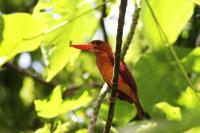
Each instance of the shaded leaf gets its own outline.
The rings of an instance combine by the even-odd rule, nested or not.
[[[136,113],[136,110],[134,104],[131,104],[125,101],[119,100],[117,100],[116,103],[115,110],[115,114],[113,120],[113,122],[119,125],[123,125],[126,124],[135,117]],[[106,120],[107,116],[108,109],[108,105],[106,104],[102,104],[101,108],[99,112],[99,116],[103,119]],[[123,112],[122,110],[123,108]]]

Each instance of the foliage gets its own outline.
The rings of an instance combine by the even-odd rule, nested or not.
[[[48,133],[52,132],[57,133],[71,132],[86,133],[94,101],[100,92],[100,87],[103,81],[96,67],[95,58],[90,54],[68,47],[72,43],[84,43],[94,39],[102,39],[103,33],[99,24],[99,18],[101,11],[102,1],[98,0],[92,1],[78,0],[74,1],[58,0],[34,0],[4,1],[0,0],[0,118],[0,132],[25,132]],[[164,33],[159,30],[159,26],[152,14],[145,0],[143,0],[141,6],[140,19],[131,45],[129,49],[125,60],[136,81],[138,88],[138,95],[144,109],[150,116],[151,120],[139,121],[134,120],[136,113],[135,107],[129,103],[118,99],[116,102],[115,114],[113,123],[112,132],[121,132],[125,133],[138,132],[179,132],[194,133],[199,132],[200,128],[200,92],[200,43],[199,38],[200,16],[200,0],[177,0],[172,2],[168,0],[149,0],[149,3]],[[117,19],[116,19],[119,0],[117,1],[106,1],[107,9],[107,16],[104,21],[110,44],[114,45]],[[105,124],[108,111],[108,98],[106,97],[101,107],[96,125],[96,131],[101,132]],[[170,48],[174,50],[179,58],[179,61],[186,72],[193,85],[189,85],[172,54]],[[130,6],[127,10],[125,28],[130,26],[128,22],[131,20],[133,9],[133,0],[128,0]],[[15,69],[8,68],[6,63],[13,63],[17,69],[26,70],[36,76],[36,78],[28,77]],[[43,82],[39,81],[37,77],[43,78]],[[169,43],[164,37],[165,33]],[[25,57],[24,52],[30,56]],[[128,30],[124,30],[126,36]],[[52,83],[55,85],[48,85]]]

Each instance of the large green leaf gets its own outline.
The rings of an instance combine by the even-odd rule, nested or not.
[[[24,51],[31,51],[37,49],[40,44],[41,38],[39,38],[32,40],[23,40],[26,38],[37,35],[38,34],[43,30],[44,26],[44,24],[29,14],[23,13],[15,13],[17,14],[4,15],[2,16],[3,22],[2,24],[1,24],[3,28],[1,29],[2,31],[2,39],[0,43],[0,66],[13,57],[17,54]]]
[[[45,118],[53,118],[63,114],[64,113],[66,113],[70,111],[86,105],[91,101],[91,97],[89,97],[88,92],[84,92],[78,99],[74,100],[63,100],[62,98],[61,87],[59,86],[57,86],[53,91],[51,95],[49,100],[46,99],[42,100],[35,100],[35,109],[37,112],[38,116]]]
[[[158,103],[164,101],[171,103],[173,103],[174,99],[178,98],[177,95],[185,89],[187,85],[187,82],[183,76],[176,63],[174,62],[172,57],[168,54],[166,54],[168,49],[158,52],[154,53],[148,53],[142,56],[137,63],[134,70],[135,74],[134,74],[138,88],[139,97],[146,111],[150,113],[154,112],[153,108],[155,103]]]
[[[64,0],[60,0],[46,1],[40,0],[36,6],[33,15],[42,21],[47,24],[47,28],[45,32],[48,31],[52,31],[50,32],[45,33],[43,43],[44,41],[47,51],[49,51],[49,46],[53,45],[55,47],[48,54],[49,63],[47,71],[47,81],[51,80],[67,63],[72,64],[78,56],[79,54],[79,50],[73,50],[75,49],[69,47],[69,42],[78,43],[89,41],[89,40],[93,34],[96,29],[97,24],[97,18],[96,18],[90,2],[86,2],[82,0],[72,1],[69,2]],[[78,16],[88,10],[92,10],[89,13],[84,15],[76,18],[76,16]],[[62,25],[61,27],[59,26]]]
[[[173,1],[165,0],[148,0],[160,24],[168,39],[171,44],[175,42],[178,36],[192,15],[193,13],[194,5],[192,1],[188,0],[176,0],[172,2]],[[163,41],[161,38],[160,34],[158,31],[158,27],[159,27],[155,22],[150,11],[148,6],[147,5],[146,0],[143,0],[142,7],[141,15],[141,19],[143,24],[143,33],[147,39],[148,39],[151,44],[153,49],[156,50],[164,46]]]

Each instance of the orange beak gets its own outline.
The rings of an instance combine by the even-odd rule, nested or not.
[[[93,45],[89,43],[87,44],[73,44],[69,46],[72,47],[83,50],[88,51],[89,51],[93,49]]]

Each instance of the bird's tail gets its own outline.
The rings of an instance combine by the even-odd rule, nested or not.
[[[142,107],[139,101],[134,103],[136,107],[137,111],[137,115],[136,118],[140,120],[147,119],[149,119],[150,118],[148,114],[146,113],[145,112]]]

